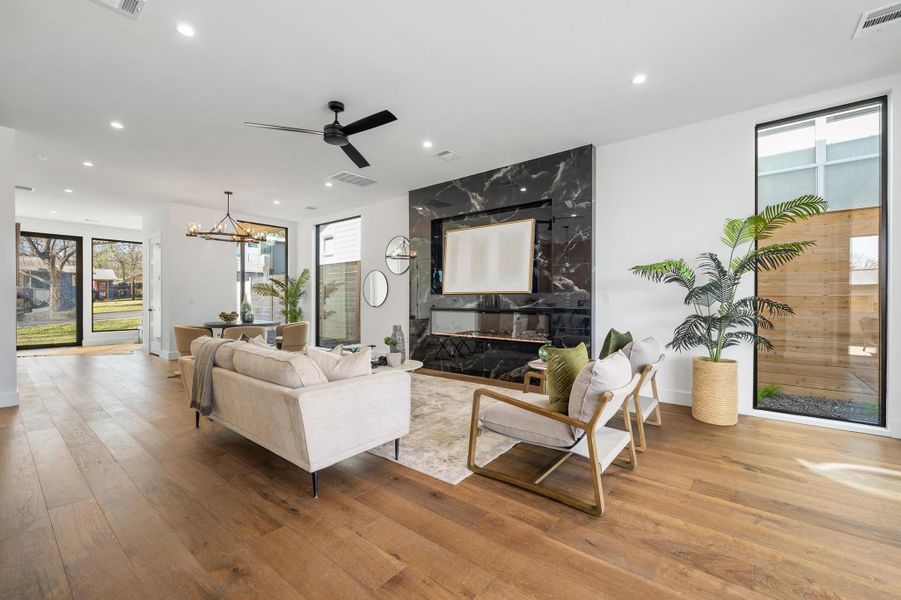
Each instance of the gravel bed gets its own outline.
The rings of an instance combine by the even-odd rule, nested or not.
[[[792,395],[782,393],[774,397],[760,398],[757,403],[757,408],[775,410],[789,413],[875,424],[879,424],[878,406],[872,403],[865,403],[842,400],[833,400],[820,397]]]

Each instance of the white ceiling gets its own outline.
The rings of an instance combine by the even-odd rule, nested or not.
[[[17,192],[18,215],[71,220],[98,219],[103,224],[140,227],[140,215],[166,201],[221,207],[224,188],[235,191],[238,211],[290,220],[310,216],[306,205],[327,212],[401,195],[414,188],[587,143],[602,144],[895,72],[901,63],[901,25],[856,41],[851,39],[861,12],[887,0],[681,0],[610,1],[484,0],[299,1],[295,0],[149,0],[141,18],[135,22],[89,0],[4,0],[0,5],[0,124],[18,129],[17,183],[36,187],[36,192]],[[331,119],[325,103],[332,98],[345,101],[344,124],[387,107],[399,121],[354,137],[353,142],[374,166],[358,171],[340,150],[312,136],[246,128],[241,121],[254,120],[316,129]],[[326,189],[324,179],[344,168],[380,181],[365,189],[338,183]],[[463,154],[460,160],[445,163],[431,154],[446,147]],[[190,40],[173,30],[180,21],[191,22],[198,34]],[[648,83],[635,87],[629,82],[636,72],[647,72]],[[116,132],[107,123],[121,119],[126,129]],[[435,142],[431,152],[421,148],[424,138]]]

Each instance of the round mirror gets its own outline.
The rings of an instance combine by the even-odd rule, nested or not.
[[[386,263],[389,270],[394,274],[404,274],[409,268],[414,255],[411,250],[410,243],[407,237],[399,235],[394,237],[388,244],[386,248]]]
[[[380,271],[374,270],[368,273],[364,279],[362,292],[364,300],[372,307],[377,307],[382,305],[386,300],[388,293],[388,282],[384,273]]]

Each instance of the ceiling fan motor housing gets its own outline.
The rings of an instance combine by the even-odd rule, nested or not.
[[[343,146],[348,144],[347,136],[344,133],[341,125],[333,123],[324,126],[323,131],[323,138],[327,143],[338,146]]]

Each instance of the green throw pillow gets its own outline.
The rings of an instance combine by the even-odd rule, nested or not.
[[[604,359],[622,349],[629,343],[633,341],[631,333],[629,332],[622,333],[612,328],[611,328],[606,337],[602,345],[599,357],[599,359]]]
[[[567,414],[569,398],[574,381],[585,366],[590,361],[585,343],[581,343],[573,348],[547,348],[547,388],[549,399],[549,408],[553,411]]]

